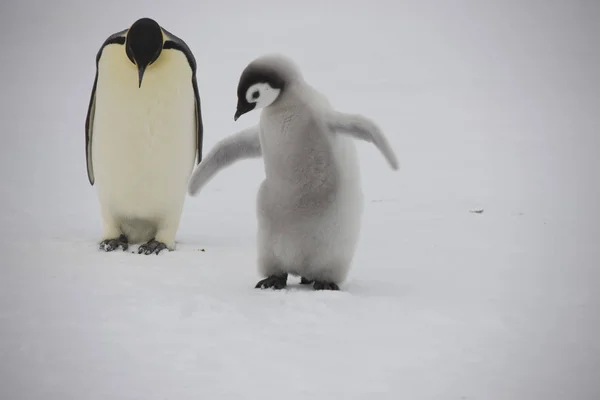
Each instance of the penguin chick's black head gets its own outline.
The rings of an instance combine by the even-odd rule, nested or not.
[[[141,87],[143,76],[146,68],[158,59],[162,51],[163,45],[163,36],[161,28],[157,22],[149,18],[141,18],[134,23],[128,31],[126,39],[126,53],[131,62],[137,66],[139,75],[139,87]]]
[[[251,64],[246,67],[241,76],[238,84],[237,93],[238,100],[236,112],[234,116],[235,122],[242,115],[256,108],[263,108],[273,103],[284,89],[285,82],[281,75],[273,69],[263,65]]]

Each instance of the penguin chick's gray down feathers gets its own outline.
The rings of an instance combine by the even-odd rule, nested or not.
[[[288,274],[300,276],[302,284],[312,284],[315,289],[337,290],[346,277],[354,255],[359,236],[363,202],[358,161],[353,138],[373,143],[377,147],[393,170],[398,170],[398,160],[387,140],[375,123],[360,115],[345,114],[332,109],[326,97],[310,86],[292,61],[281,55],[269,55],[256,59],[247,66],[239,79],[237,108],[234,120],[255,109],[262,109],[259,124],[224,139],[217,143],[192,174],[188,190],[193,196],[222,169],[243,159],[263,157],[266,178],[260,186],[257,197],[258,236],[257,241],[259,271],[264,278],[255,287],[280,289],[286,286]]]

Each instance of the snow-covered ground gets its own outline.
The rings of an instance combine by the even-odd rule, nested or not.
[[[600,220],[598,216],[600,151],[600,8],[595,1],[300,1],[210,1],[114,2],[6,1],[0,5],[0,111],[0,231],[0,400],[100,399],[373,399],[596,400],[600,398]],[[282,51],[298,61],[309,81],[325,93],[340,110],[365,114],[380,123],[401,160],[401,170],[393,173],[373,146],[359,144],[366,201],[362,238],[351,273],[341,292],[315,292],[292,282],[287,291],[256,291],[254,196],[263,175],[261,161],[247,161],[219,174],[197,198],[187,198],[176,251],[156,257],[125,253],[103,254],[96,250],[102,227],[95,192],[86,179],[83,129],[98,47],[107,35],[124,28],[141,16],[151,16],[190,45],[197,58],[205,128],[205,151],[222,138],[257,121],[258,112],[233,122],[238,76],[249,61],[264,52]]]

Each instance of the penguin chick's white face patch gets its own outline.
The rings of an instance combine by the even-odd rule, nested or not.
[[[266,107],[272,104],[278,97],[281,91],[282,90],[271,87],[268,83],[256,83],[249,87],[246,93],[246,101],[249,103],[255,103],[255,108],[258,109]]]

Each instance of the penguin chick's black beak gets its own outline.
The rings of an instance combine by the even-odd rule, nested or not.
[[[143,77],[146,67],[147,66],[142,65],[138,65],[139,81],[139,88],[141,88],[141,85]]]
[[[243,103],[239,102],[237,106],[237,108],[236,112],[234,116],[234,121],[237,121],[239,117],[248,112],[253,110],[257,104],[253,103],[249,103],[245,102]]]

